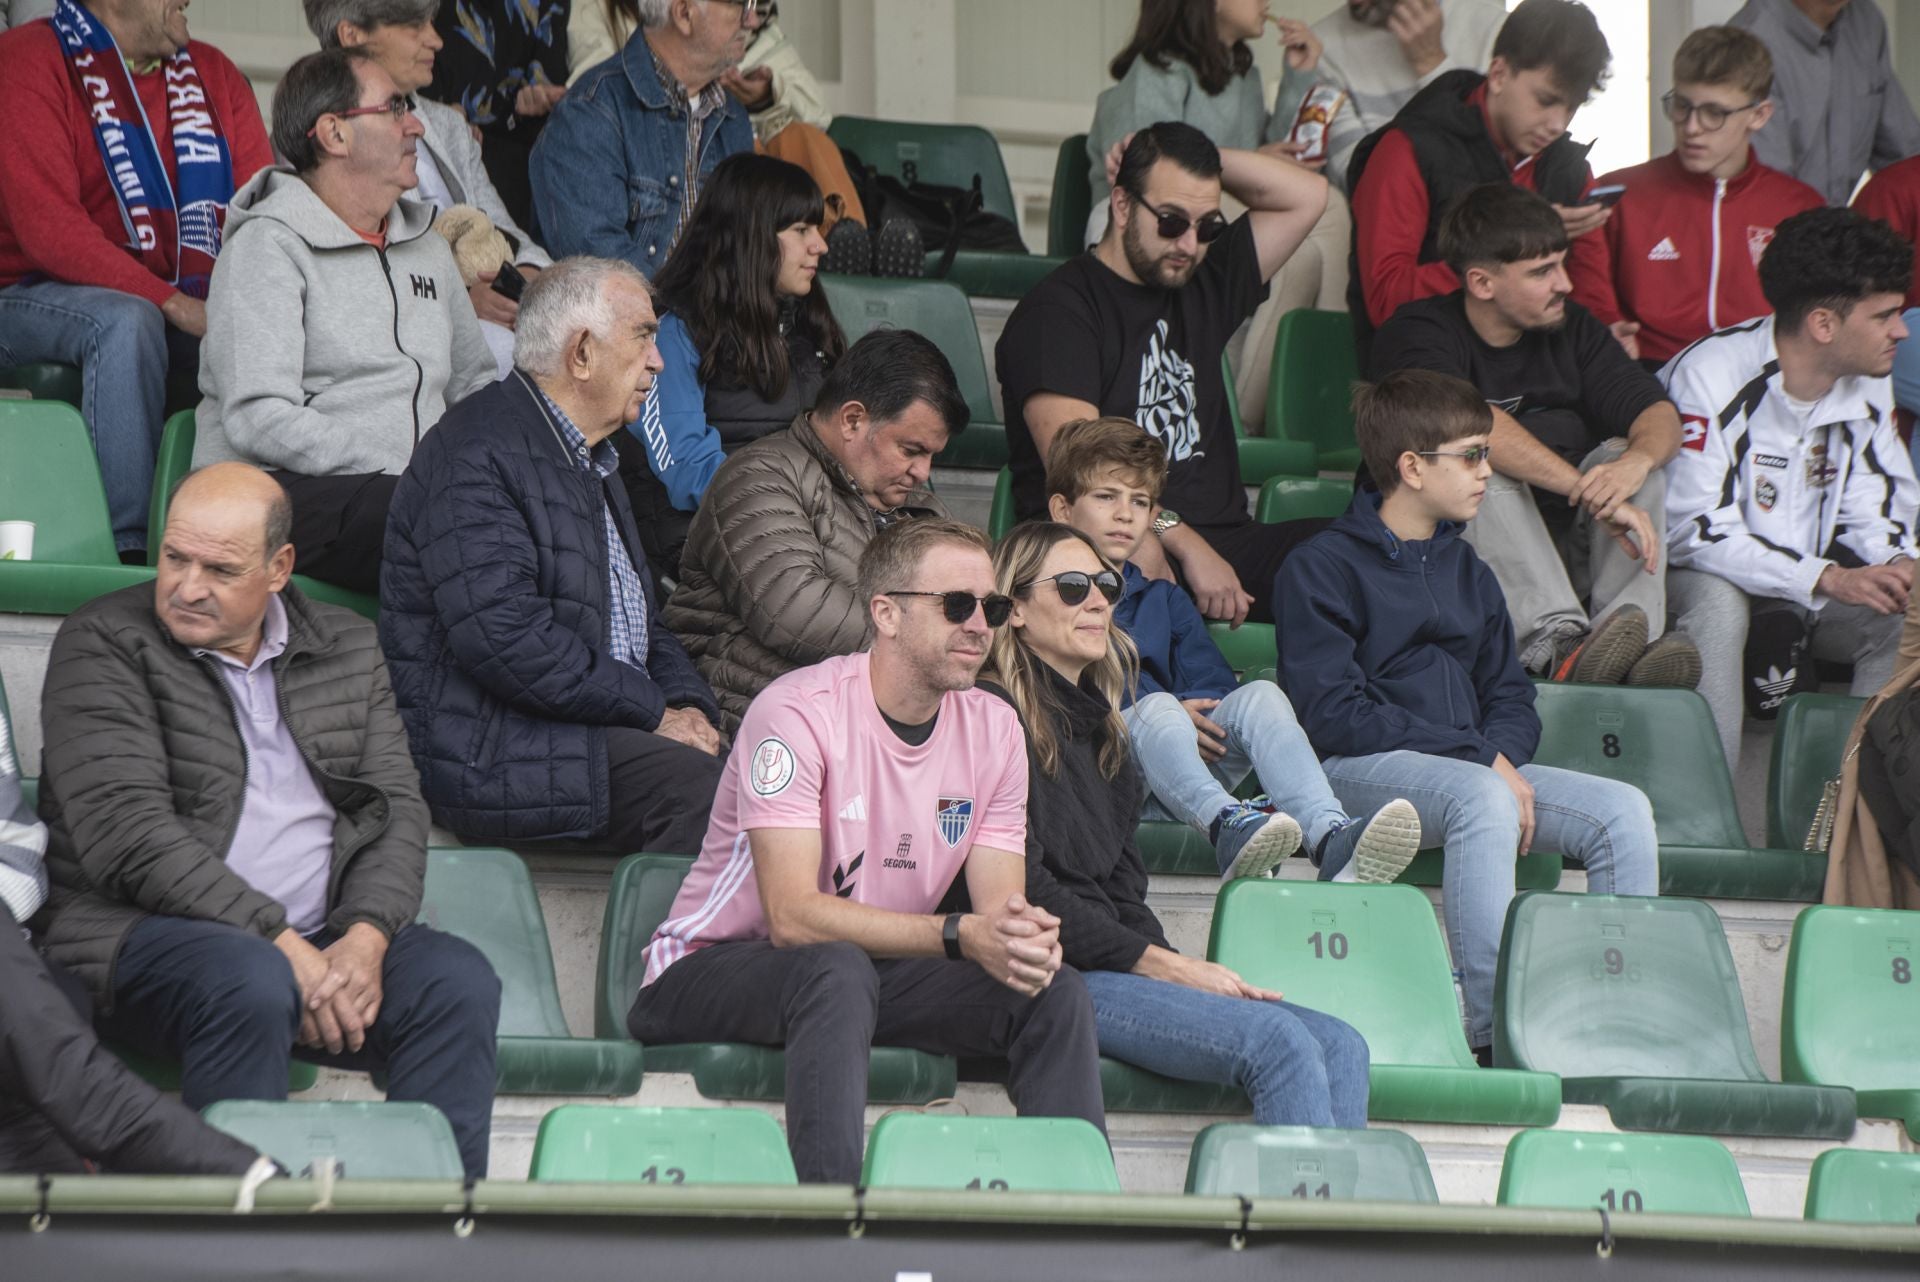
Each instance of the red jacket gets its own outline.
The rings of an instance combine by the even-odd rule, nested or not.
[[[1671,153],[1599,178],[1598,185],[1623,184],[1627,189],[1597,239],[1604,245],[1608,270],[1623,315],[1641,325],[1638,338],[1641,357],[1664,362],[1701,337],[1772,311],[1760,289],[1757,265],[1779,222],[1792,215],[1825,204],[1815,189],[1752,158],[1744,171],[1728,181],[1691,173]]]
[[[1897,233],[1911,242],[1920,237],[1920,157],[1911,157],[1876,172],[1855,196],[1851,207],[1868,217],[1885,220]],[[1920,258],[1916,258],[1915,277],[1906,297],[1906,307],[1920,306]]]
[[[1438,213],[1431,211],[1427,188],[1414,154],[1414,144],[1401,129],[1389,127],[1380,136],[1351,196],[1356,260],[1368,316],[1374,328],[1384,323],[1401,305],[1420,298],[1449,293],[1461,286],[1457,276],[1443,261],[1420,262],[1422,249]],[[1574,239],[1566,261],[1575,299],[1607,324],[1620,319],[1598,234],[1590,234]],[[1535,191],[1533,159],[1504,155],[1514,184]],[[1485,111],[1484,84],[1467,97],[1466,102]]]
[[[73,87],[59,41],[50,23],[38,20],[0,34],[0,120],[5,120],[10,139],[0,147],[0,287],[37,273],[68,283],[116,289],[161,304],[176,290],[145,267],[125,245],[126,233],[85,105]],[[236,189],[259,169],[273,164],[272,152],[250,83],[228,58],[209,45],[193,40],[188,47],[231,156]],[[171,179],[176,174],[162,68],[130,76]]]

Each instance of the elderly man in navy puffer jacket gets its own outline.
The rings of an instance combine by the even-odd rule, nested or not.
[[[436,819],[470,841],[561,842],[612,852],[698,853],[724,760],[715,697],[676,638],[659,623],[655,587],[620,479],[612,435],[636,416],[661,362],[654,344],[656,321],[645,279],[628,264],[578,257],[554,265],[527,289],[516,324],[515,372],[453,406],[415,452],[391,505],[381,583],[381,638],[425,793]]]

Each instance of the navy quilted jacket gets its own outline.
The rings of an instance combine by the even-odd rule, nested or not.
[[[714,696],[677,639],[659,621],[655,588],[618,474],[606,480],[575,465],[522,375],[515,373],[454,405],[416,449],[393,497],[382,568],[380,633],[410,744],[434,818],[468,840],[587,839],[603,833],[608,823],[606,726],[653,730],[668,707],[694,706],[717,720]],[[611,658],[606,642],[609,585],[601,504],[611,500],[621,535],[639,571],[648,600],[649,642],[645,671]]]

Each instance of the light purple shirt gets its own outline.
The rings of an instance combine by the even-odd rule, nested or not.
[[[277,593],[270,598],[262,643],[250,666],[212,650],[194,650],[195,655],[215,658],[233,702],[247,763],[242,813],[225,861],[255,889],[282,903],[290,926],[304,937],[323,927],[334,840],[335,811],[305,761],[281,715],[272,661],[286,650],[288,638],[287,614]]]

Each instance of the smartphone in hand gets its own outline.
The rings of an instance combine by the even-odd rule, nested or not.
[[[527,283],[526,279],[511,262],[503,261],[489,288],[517,304],[520,300]]]
[[[1627,188],[1622,183],[1603,186],[1596,186],[1589,191],[1581,203],[1596,203],[1610,207],[1616,204],[1626,194]]]

